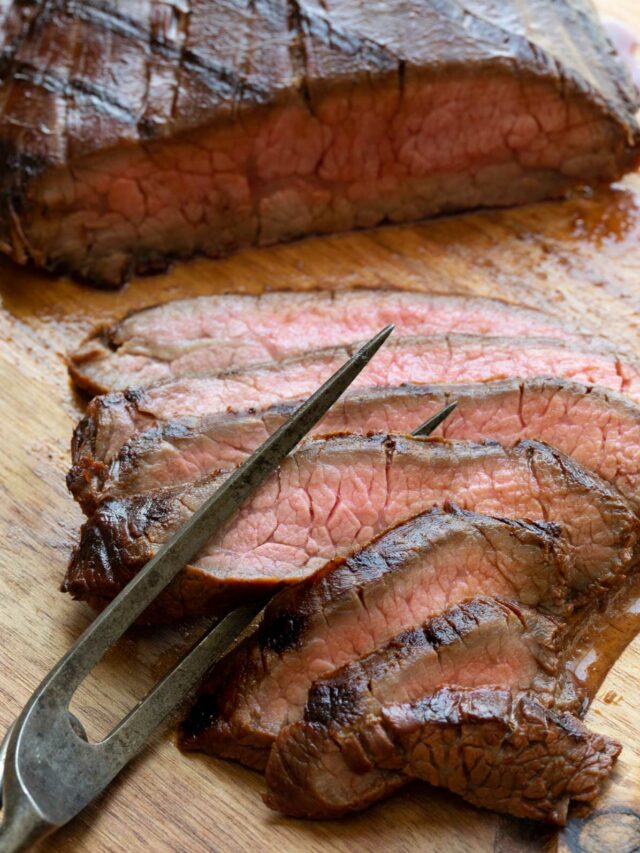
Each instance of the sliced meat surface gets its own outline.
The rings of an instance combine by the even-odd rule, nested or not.
[[[335,817],[365,808],[415,777],[448,789],[478,806],[520,817],[565,824],[570,801],[589,802],[596,798],[620,751],[619,743],[590,731],[571,712],[549,709],[533,694],[516,695],[502,686],[467,688],[448,685],[411,703],[383,705],[373,697],[374,711],[352,722],[336,708],[336,717],[328,721],[310,707],[309,720],[283,729],[271,754],[267,770],[268,791],[265,800],[269,806],[292,816]]]
[[[267,763],[268,804],[289,814],[316,817],[337,817],[349,811],[360,809],[407,781],[410,776],[402,772],[403,756],[384,737],[383,709],[390,704],[401,706],[428,697],[444,688],[502,687],[508,695],[529,690],[540,695],[545,703],[551,703],[558,674],[558,626],[535,611],[504,599],[479,598],[457,605],[438,616],[396,636],[371,653],[353,661],[311,686],[302,719],[280,731]]]
[[[354,346],[314,352],[277,363],[255,366],[229,373],[191,377],[94,398],[74,435],[72,453],[76,464],[83,456],[105,464],[115,458],[126,441],[138,432],[180,419],[182,429],[213,414],[260,409],[308,396],[338,369],[354,351]],[[456,383],[485,382],[505,379],[553,376],[612,389],[640,399],[640,364],[634,356],[618,353],[605,343],[586,340],[578,343],[536,338],[504,338],[460,335],[391,339],[353,383],[353,390],[374,386],[391,387],[406,383]]]
[[[394,387],[361,389],[347,392],[318,425],[311,435],[338,432],[410,432],[453,400],[458,407],[434,434],[449,438],[473,440],[493,438],[507,447],[524,438],[541,439],[559,449],[616,486],[632,503],[640,502],[640,407],[622,395],[599,388],[556,378],[512,380],[464,385],[403,385]],[[227,469],[240,463],[286,420],[300,401],[253,412],[207,415],[194,420],[180,419],[150,427],[127,441],[109,463],[94,454],[99,443],[86,424],[78,428],[74,442],[74,463],[68,477],[69,487],[88,513],[94,510],[101,499],[149,491],[164,486],[192,481],[220,469]]]
[[[299,354],[307,350],[343,345],[369,338],[386,325],[394,324],[399,335],[447,334],[452,333],[499,334],[507,328],[510,335],[565,337],[569,335],[561,322],[541,312],[494,299],[383,290],[363,290],[344,291],[278,292],[258,296],[225,294],[173,301],[134,312],[115,325],[98,327],[70,358],[69,371],[79,387],[92,393],[104,393],[133,386],[144,386],[198,372],[224,370]]]
[[[504,595],[551,613],[566,614],[570,605],[570,565],[557,528],[543,521],[537,524],[485,516],[451,507],[429,511],[389,531],[350,557],[332,562],[313,577],[280,593],[268,603],[259,629],[213,670],[182,730],[182,746],[231,757],[255,767],[264,767],[270,747],[281,727],[301,719],[311,683],[360,656],[369,654],[400,632],[414,627],[468,598],[481,595]],[[505,616],[512,621],[511,610]]]
[[[107,285],[118,285],[133,273],[164,269],[171,258],[223,254],[240,246],[270,244],[307,235],[413,220],[445,211],[520,203],[564,194],[571,187],[616,179],[637,164],[639,133],[635,118],[636,94],[628,74],[616,58],[590,3],[562,0],[503,1],[383,0],[374,13],[360,0],[267,0],[259,3],[165,2],[132,3],[35,1],[8,0],[4,5],[8,40],[1,76],[0,249],[19,262],[70,272]]]
[[[270,591],[313,574],[329,560],[363,545],[388,528],[449,499],[484,514],[549,520],[561,524],[574,559],[576,585],[586,587],[594,578],[605,584],[628,566],[637,548],[638,520],[629,504],[616,489],[559,452],[539,442],[525,441],[508,450],[495,443],[452,442],[385,435],[369,436],[341,436],[310,441],[288,458],[253,496],[155,602],[156,612],[173,618],[213,610],[228,596]],[[189,486],[104,502],[82,529],[80,544],[71,561],[63,588],[77,597],[100,603],[112,598],[157,549],[219,485],[228,474],[211,476]]]

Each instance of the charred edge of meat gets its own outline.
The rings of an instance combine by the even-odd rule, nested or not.
[[[181,745],[193,738],[197,738],[209,728],[215,721],[218,716],[220,709],[214,697],[208,694],[200,694],[196,699],[189,711],[187,718],[181,723],[179,731],[179,737]]]
[[[156,495],[138,497],[126,503],[114,499],[105,501],[90,520],[83,525],[80,535],[80,541],[72,556],[68,571],[61,588],[76,598],[82,598],[89,594],[95,597],[113,597],[150,558],[150,550],[145,546],[138,555],[133,554],[128,542],[123,546],[120,540],[124,531],[133,544],[144,536],[147,529],[151,524],[160,523],[171,517],[173,508],[171,499],[164,499]],[[87,581],[88,572],[91,583]]]
[[[544,671],[557,675],[557,660],[558,644],[562,623],[548,616],[540,617],[540,622],[532,621],[531,611],[517,602],[500,596],[493,597],[479,596],[448,608],[443,614],[429,619],[420,626],[401,632],[371,654],[347,664],[335,673],[315,682],[310,689],[304,713],[304,721],[312,723],[345,723],[362,714],[362,703],[368,695],[372,667],[377,659],[384,657],[394,658],[402,656],[409,647],[422,648],[426,645],[436,651],[444,647],[458,644],[475,631],[485,620],[495,618],[497,614],[511,612],[522,625],[525,632],[531,631],[541,649],[546,649],[553,654],[554,659],[550,667],[540,656],[538,663]]]
[[[4,223],[10,223],[13,213],[19,213],[22,205],[24,188],[27,183],[41,174],[50,164],[47,159],[37,154],[19,150],[15,144],[5,138],[0,137],[0,162],[3,166],[2,178],[0,182],[0,220]]]
[[[476,805],[562,825],[566,823],[569,801],[590,802],[596,797],[621,751],[621,745],[615,740],[591,731],[572,713],[548,708],[528,691],[516,696],[497,688],[464,689],[444,688],[412,705],[390,705],[382,710],[382,718],[387,736],[403,751],[407,750],[410,765],[412,748],[420,743],[421,728],[425,725],[435,731],[453,726],[461,734],[470,727],[490,725],[488,746],[500,743],[495,758],[500,766],[505,761],[516,766],[524,760],[523,767],[530,766],[528,783],[532,788],[521,791],[515,805],[508,789],[476,787],[470,777],[457,792]],[[550,779],[547,774],[541,775],[540,759],[567,764]],[[564,734],[566,738],[564,748],[557,742]],[[417,755],[419,765],[426,753],[422,752]],[[498,733],[501,729],[503,734],[499,742]]]
[[[262,634],[262,647],[270,650],[276,653],[280,653],[297,646],[306,626],[306,618],[304,614],[296,611],[286,612],[277,612],[270,622],[270,630],[266,635]]]
[[[446,788],[479,806],[532,819],[564,825],[570,800],[587,802],[596,798],[620,751],[619,743],[590,731],[571,714],[550,709],[531,691],[520,693],[497,687],[445,686],[412,703],[389,704],[344,726],[332,720],[328,724],[299,722],[283,729],[271,752],[266,771],[268,791],[264,799],[268,806],[291,816],[331,819],[361,810],[388,795],[414,777]],[[323,749],[329,760],[323,764]]]

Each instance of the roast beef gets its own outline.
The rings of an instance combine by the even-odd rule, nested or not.
[[[462,333],[481,334],[498,334],[506,329],[512,335],[567,337],[568,333],[560,322],[541,312],[493,299],[365,289],[346,291],[278,292],[259,296],[226,294],[179,300],[134,312],[115,325],[99,327],[70,358],[70,373],[80,387],[92,393],[101,393],[149,384],[198,372],[224,370],[299,354],[307,350],[342,345],[369,338],[389,323],[396,325],[396,334],[406,335]]]
[[[312,433],[395,431],[410,432],[450,402],[457,401],[457,409],[436,432],[448,438],[477,440],[491,437],[508,446],[523,438],[537,438],[553,445],[611,482],[635,504],[640,500],[640,408],[624,396],[603,389],[554,378],[511,380],[466,385],[406,385],[350,391],[336,404]],[[78,428],[74,441],[74,463],[68,477],[69,488],[89,513],[102,498],[144,492],[163,486],[191,481],[216,470],[236,466],[268,437],[295,410],[298,402],[276,405],[260,412],[205,415],[194,419],[184,418],[155,425],[131,438],[109,462],[95,453],[108,442],[99,440],[88,421]]]
[[[283,730],[271,754],[267,770],[267,805],[291,815],[332,818],[363,808],[397,789],[413,777],[448,789],[476,805],[521,817],[565,824],[570,801],[589,802],[597,796],[621,749],[611,738],[589,732],[579,719],[567,711],[552,711],[529,692],[518,696],[501,686],[474,688],[444,687],[412,703],[389,704],[349,725],[348,712],[331,721],[297,723]]]
[[[8,33],[2,62],[0,246],[16,260],[69,271],[105,284],[119,284],[132,273],[163,268],[171,256],[217,255],[247,244],[267,244],[308,234],[410,220],[443,211],[518,203],[562,194],[571,186],[616,178],[637,163],[638,141],[634,90],[586,0],[504,0],[500,5],[490,0],[383,0],[373,13],[358,0],[268,0],[258,3],[166,3],[154,0],[145,5],[109,2],[34,2],[22,17],[23,0],[12,0],[5,11]]]
[[[398,634],[373,652],[350,662],[325,679],[316,680],[309,692],[303,719],[281,729],[268,762],[266,773],[270,805],[289,814],[316,817],[338,817],[348,811],[360,809],[407,781],[403,757],[384,736],[384,719],[380,713],[385,706],[413,703],[444,688],[503,688],[509,695],[531,690],[547,705],[552,704],[560,676],[558,656],[558,626],[535,611],[511,601],[482,598],[463,603],[408,631]],[[449,737],[441,740],[440,750],[446,750]],[[450,771],[459,772],[455,761]]]
[[[554,525],[493,518],[449,507],[446,512],[437,508],[396,527],[353,555],[329,564],[314,576],[278,594],[268,603],[259,629],[212,672],[182,730],[181,746],[235,758],[254,767],[264,768],[270,746],[282,726],[300,720],[312,682],[383,644],[395,635],[434,616],[469,597],[490,594],[505,595],[555,614],[567,614],[570,604],[570,567],[558,530]]]
[[[311,441],[291,455],[205,548],[193,565],[188,566],[154,603],[155,612],[166,617],[206,612],[220,606],[229,596],[275,590],[285,583],[294,583],[318,570],[326,561],[361,546],[386,529],[448,499],[479,512],[501,516],[541,518],[563,524],[582,586],[596,576],[603,582],[621,572],[632,558],[637,545],[638,521],[629,504],[616,489],[560,453],[538,442],[524,441],[507,451],[496,443],[480,444],[380,435],[367,437],[347,436]],[[107,499],[82,529],[81,540],[68,570],[63,589],[98,604],[112,598],[155,551],[229,475],[212,475],[193,484],[122,499]]]
[[[353,346],[313,352],[277,363],[252,366],[227,373],[189,377],[94,398],[75,432],[72,444],[72,456],[76,465],[86,457],[90,479],[94,461],[101,465],[115,459],[125,442],[137,433],[179,419],[179,430],[196,426],[207,416],[233,411],[245,412],[307,397],[353,353]],[[527,378],[551,375],[621,391],[633,398],[640,399],[640,363],[631,355],[618,353],[603,342],[587,341],[576,343],[537,338],[510,338],[456,335],[391,339],[352,384],[353,390],[373,386],[388,387],[406,383],[427,383],[482,382],[516,377]],[[188,466],[187,476],[193,476],[195,469]],[[72,472],[72,485],[77,472]],[[79,494],[82,488],[73,486]]]

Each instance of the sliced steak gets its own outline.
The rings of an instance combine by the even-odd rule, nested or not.
[[[137,433],[179,419],[181,431],[214,414],[261,409],[287,401],[307,397],[349,357],[355,348],[345,347],[318,351],[276,363],[255,366],[223,374],[211,374],[174,380],[152,386],[94,398],[74,434],[72,452],[75,465],[86,457],[89,475],[93,459],[100,465],[114,460],[126,441]],[[535,338],[504,338],[460,335],[391,339],[353,383],[353,390],[374,386],[389,387],[405,383],[462,383],[545,376],[556,376],[588,384],[597,384],[640,400],[640,364],[633,356],[618,353],[606,344],[588,341],[578,343]]]
[[[353,661],[312,685],[302,719],[280,730],[266,770],[270,804],[290,814],[332,818],[363,807],[408,780],[402,771],[406,760],[391,740],[385,743],[383,710],[386,706],[416,702],[444,688],[503,688],[509,696],[530,690],[546,705],[554,705],[555,692],[566,692],[559,686],[565,675],[559,670],[559,626],[535,611],[505,599],[478,598],[456,606],[441,615],[395,637],[371,653]],[[448,738],[444,738],[439,747],[445,750]],[[459,772],[455,761],[451,772]],[[298,796],[291,791],[298,784]]]
[[[406,385],[350,391],[333,407],[311,435],[339,432],[409,432],[454,399],[458,408],[435,433],[449,438],[479,440],[492,437],[507,447],[524,438],[536,438],[553,445],[615,485],[633,503],[640,502],[640,407],[622,395],[599,388],[554,378],[511,380],[466,385]],[[300,400],[255,412],[207,415],[192,421],[185,419],[158,424],[129,439],[109,463],[95,456],[91,431],[80,426],[74,444],[74,464],[68,477],[69,487],[88,513],[93,510],[102,498],[146,492],[162,486],[192,481],[219,469],[227,469],[240,463],[293,413]]]
[[[277,292],[259,296],[226,294],[177,300],[131,313],[114,326],[100,326],[70,357],[69,372],[80,387],[92,393],[106,393],[205,371],[225,370],[299,354],[307,350],[343,345],[368,338],[389,323],[395,324],[397,334],[405,335],[464,333],[469,334],[499,334],[506,329],[510,335],[567,337],[568,333],[559,321],[541,312],[492,299],[384,290],[362,290],[345,291]]]
[[[506,450],[496,443],[479,444],[381,435],[367,437],[347,436],[311,441],[290,457],[258,491],[157,600],[156,612],[174,617],[208,611],[220,605],[226,595],[244,595],[293,583],[316,572],[326,561],[361,546],[386,529],[448,499],[485,514],[550,520],[562,525],[572,551],[576,569],[575,583],[585,587],[593,577],[604,582],[627,567],[637,546],[638,521],[628,502],[611,486],[560,453],[540,443],[526,441]],[[190,486],[166,489],[130,498],[106,500],[82,529],[80,544],[73,557],[63,587],[76,597],[101,602],[111,599],[157,549],[219,485],[226,473],[205,478]]]
[[[104,284],[117,285],[133,273],[162,269],[173,256],[220,255],[240,246],[272,243],[305,235],[412,220],[445,211],[519,203],[562,195],[570,187],[615,179],[637,163],[639,132],[634,116],[637,96],[627,73],[617,60],[590,3],[561,0],[451,2],[447,0],[383,0],[370,15],[359,0],[269,0],[259,3],[149,3],[141,15],[139,4],[104,2],[40,2],[22,18],[23,0],[7,0],[6,20],[24,20],[2,59],[0,247],[19,262],[31,261],[50,270],[66,270]]]
[[[443,687],[412,703],[397,704],[384,685],[381,690],[389,704],[384,705],[370,693],[368,697],[376,710],[354,720],[348,715],[352,695],[345,696],[347,705],[343,710],[332,697],[330,704],[336,716],[326,720],[326,706],[310,704],[308,720],[283,729],[271,754],[267,768],[268,792],[264,800],[273,808],[290,815],[313,817],[335,817],[367,807],[415,777],[448,789],[476,805],[517,816],[564,825],[570,801],[590,802],[597,796],[621,749],[618,743],[604,736],[591,733],[571,712],[551,710],[530,693],[518,696],[501,685],[488,688]],[[346,684],[336,688],[348,692]]]
[[[281,592],[268,603],[259,629],[212,672],[182,730],[182,746],[231,757],[253,766],[264,767],[271,744],[282,726],[300,720],[312,682],[360,656],[370,653],[397,634],[439,614],[459,602],[477,595],[504,595],[555,614],[568,612],[570,566],[556,527],[543,522],[537,524],[478,515],[452,507],[444,511],[436,508],[389,531],[350,557],[335,561],[304,582]]]

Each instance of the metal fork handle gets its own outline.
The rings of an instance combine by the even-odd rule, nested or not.
[[[231,612],[205,634],[103,741],[90,744],[79,721],[68,711],[53,705],[25,709],[7,734],[0,749],[0,760],[4,766],[3,780],[4,799],[0,832],[0,853],[16,853],[29,848],[37,841],[59,828],[80,810],[72,804],[77,795],[81,804],[97,796],[133,756],[138,753],[151,734],[189,695],[211,666],[252,627],[262,608],[261,601],[254,601]],[[37,779],[29,778],[32,769],[27,761],[21,763],[16,758],[25,741],[39,742],[38,758],[57,778],[57,790],[38,794]]]
[[[0,807],[2,820],[0,824],[0,853],[19,853],[26,850],[56,829],[42,817],[28,797],[22,791],[13,802],[10,796],[6,804],[4,802],[5,774],[12,735],[16,727],[16,720],[8,728],[0,745]],[[69,711],[70,725],[78,735],[86,740],[86,734],[82,723]],[[6,788],[10,791],[20,790],[20,786],[14,785],[8,779]]]
[[[7,752],[10,738],[15,726],[15,721],[8,728],[2,741],[0,744],[0,809],[2,809],[3,797],[3,783]]]
[[[28,798],[21,793],[11,800],[11,792],[5,804],[3,797],[5,774],[7,774],[7,788],[10,792],[19,790],[18,786],[12,785],[8,778],[11,773],[7,759],[11,744],[12,736],[16,729],[16,721],[8,729],[0,745],[0,807],[2,811],[2,822],[0,826],[0,853],[19,853],[28,849],[52,831],[52,827],[37,811]]]
[[[0,825],[0,853],[20,853],[29,849],[57,828],[53,826],[40,815],[28,798],[21,793],[17,800],[7,806],[3,813],[3,821]]]

